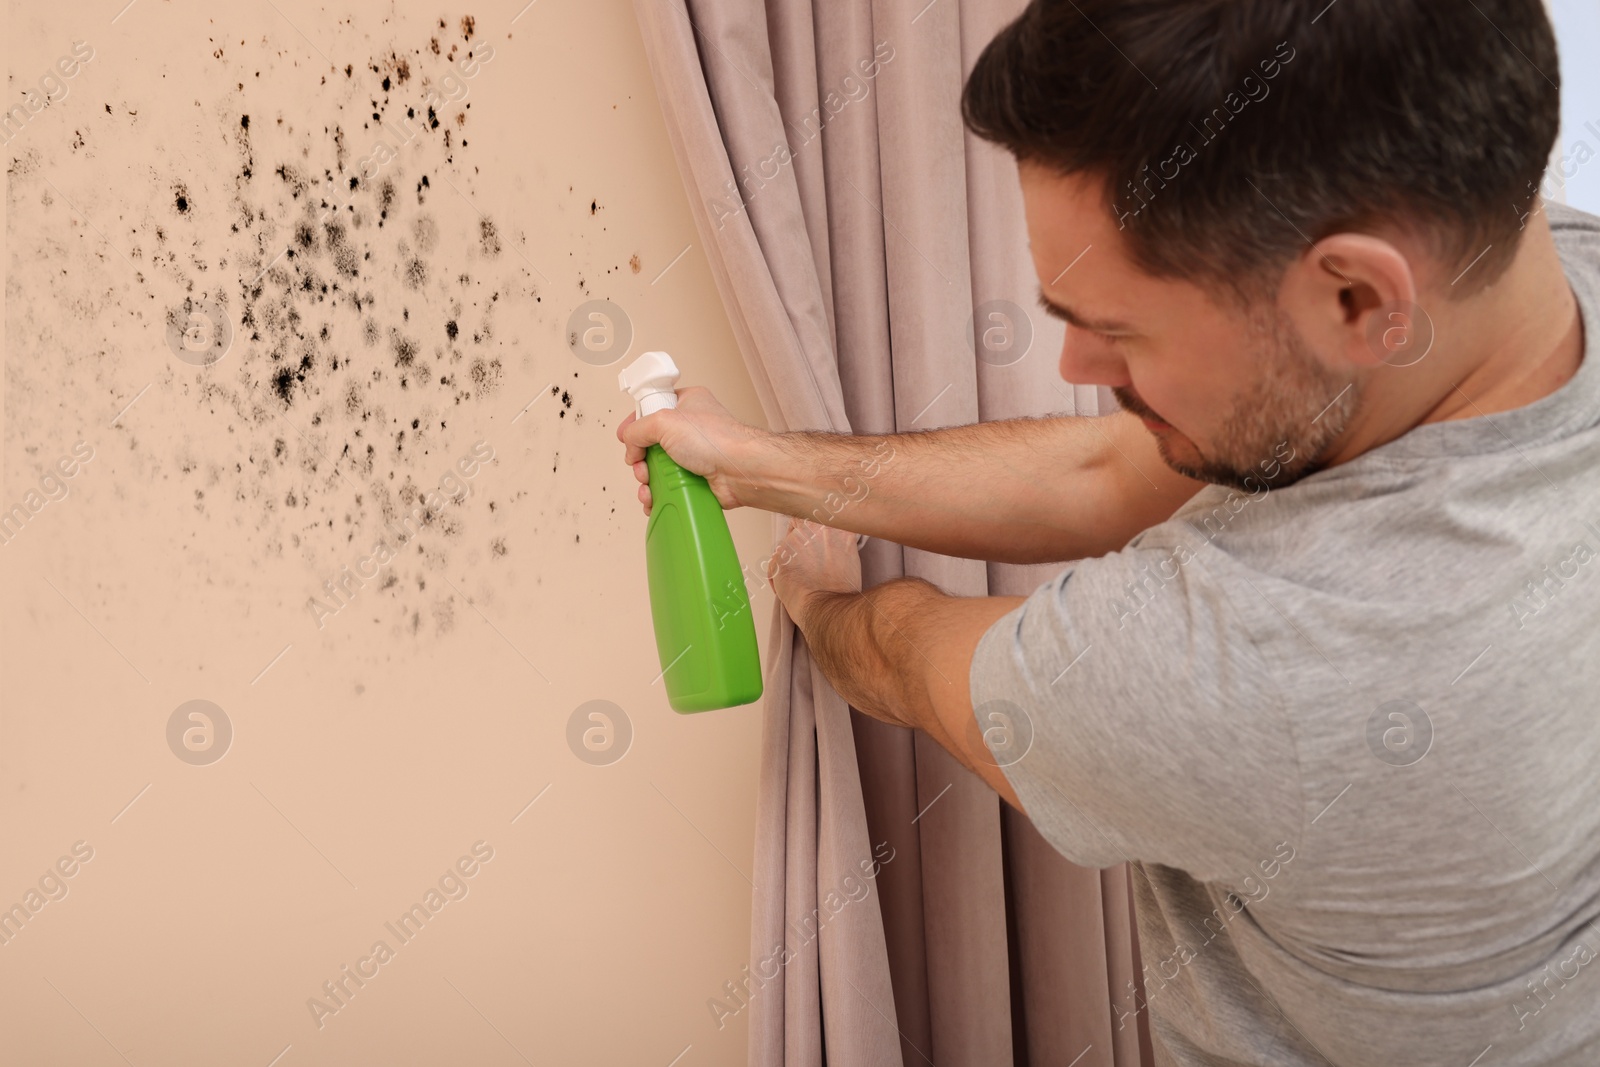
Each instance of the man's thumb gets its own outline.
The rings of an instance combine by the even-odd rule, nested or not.
[[[662,431],[661,417],[664,413],[659,411],[643,417],[634,417],[622,427],[622,437],[626,444],[642,447],[660,443]]]

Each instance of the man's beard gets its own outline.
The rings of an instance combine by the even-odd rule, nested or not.
[[[1265,483],[1269,488],[1285,487],[1321,469],[1330,446],[1345,429],[1358,404],[1359,388],[1352,377],[1342,377],[1319,362],[1285,314],[1276,307],[1252,320],[1252,332],[1262,337],[1257,361],[1263,372],[1252,387],[1237,399],[1218,431],[1214,457],[1200,454],[1198,446],[1184,438],[1184,455],[1176,454],[1173,443],[1163,434],[1156,434],[1160,454],[1169,467],[1186,476],[1252,493]],[[1165,421],[1128,388],[1116,387],[1111,390],[1124,409],[1156,421]]]

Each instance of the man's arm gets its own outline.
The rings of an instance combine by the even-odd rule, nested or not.
[[[644,446],[658,442],[684,467],[706,476],[724,507],[752,506],[946,555],[1015,563],[1052,562],[1097,556],[1123,547],[1135,534],[1170,517],[1202,484],[1173,472],[1161,459],[1154,439],[1132,415],[1016,419],[889,435],[858,435],[800,431],[776,435],[738,422],[703,388],[680,389],[680,407],[638,419],[630,415],[617,430],[638,479],[645,482]],[[649,507],[648,486],[640,486],[640,499]]]
[[[1023,597],[952,597],[920,578],[898,579],[859,593],[860,576],[853,538],[819,526],[796,523],[772,565],[774,585],[803,634],[820,670],[851,706],[884,722],[922,729],[1020,811],[1021,803],[982,738],[969,695],[970,665],[979,640],[996,620],[1022,603]]]
[[[1138,622],[1120,633],[1123,596],[1130,580],[1172,558],[1173,547],[1150,544],[1080,562],[1027,597],[950,597],[920,579],[900,579],[863,591],[854,536],[814,524],[794,522],[767,569],[779,598],[802,631],[820,671],[851,705],[888,723],[921,728],[1011,804],[1024,811],[1056,849],[1076,863],[1098,867],[1138,858],[1182,868],[1201,880],[1236,878],[1300,835],[1308,810],[1290,717],[1277,678],[1256,642],[1253,626],[1206,568],[1188,567],[1142,605]],[[1264,606],[1246,598],[1260,622]],[[972,669],[979,645],[988,653]],[[1094,657],[1073,669],[1093,647]]]
[[[818,593],[809,608],[802,630],[822,672],[851,706],[885,722],[922,729],[1019,811],[1023,807],[993,755],[984,745],[969,694],[970,667],[979,640],[996,620],[1022,603],[1024,597],[952,597],[919,578],[893,580],[860,594]]]

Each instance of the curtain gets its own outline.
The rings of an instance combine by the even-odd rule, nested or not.
[[[1062,327],[1030,308],[1037,294],[1013,160],[964,132],[958,108],[962,80],[989,39],[1023,7],[1019,0],[766,0],[635,0],[636,16],[704,251],[771,427],[883,433],[1029,415],[1110,411],[1105,391],[1063,384],[1055,371]],[[1127,871],[1080,869],[1054,852],[1029,823],[925,735],[879,723],[850,709],[815,668],[802,638],[779,604],[770,625],[760,776],[750,970],[730,1008],[749,1013],[750,1063],[761,1066],[1022,1064],[1132,1067],[1153,1062],[1143,1018],[1130,1010],[1143,999]],[[1060,570],[955,559],[870,539],[861,554],[866,585],[914,574],[958,595],[1024,595]],[[998,348],[983,343],[989,327],[1002,330]]]

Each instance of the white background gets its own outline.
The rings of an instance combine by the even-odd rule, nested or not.
[[[1565,195],[1566,202],[1600,215],[1600,135],[1589,129],[1588,123],[1600,131],[1600,71],[1595,61],[1600,51],[1600,4],[1595,0],[1548,0],[1556,26],[1561,62],[1563,129],[1555,155],[1558,165],[1564,159]],[[1548,185],[1553,190],[1561,183],[1553,175]],[[1587,144],[1588,152],[1580,151],[1579,144]]]

